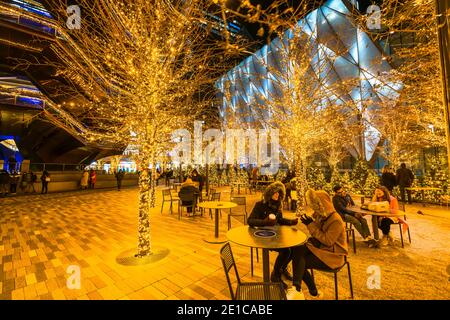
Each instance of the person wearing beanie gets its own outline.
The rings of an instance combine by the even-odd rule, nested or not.
[[[371,237],[371,233],[366,219],[359,213],[353,212],[350,207],[355,205],[355,204],[350,196],[342,186],[336,185],[332,190],[336,193],[333,197],[333,205],[337,212],[341,217],[343,221],[352,224],[366,242],[368,243],[369,247],[373,247],[376,245],[376,241]]]
[[[265,189],[262,200],[256,203],[248,219],[248,225],[252,227],[258,227],[278,225],[296,225],[298,222],[298,218],[294,219],[287,219],[283,217],[282,210],[282,204],[286,193],[284,185],[278,181],[271,184]],[[287,280],[292,281],[292,277],[287,270],[287,267],[292,258],[291,253],[291,248],[273,250],[279,253],[274,264],[274,268],[271,274],[271,282],[281,282],[286,290],[288,286],[282,281],[281,276],[283,275]],[[270,219],[271,213],[274,219]]]
[[[306,205],[314,211],[311,217],[305,214],[301,216],[301,222],[305,224],[310,234],[310,238],[306,244],[299,246],[293,248],[293,287],[287,290],[287,297],[291,300],[305,300],[301,287],[302,282],[305,282],[312,297],[319,297],[321,294],[317,289],[313,279],[308,269],[334,269],[342,266],[348,253],[348,249],[345,230],[345,224],[340,216],[335,210],[330,197],[324,190],[316,191],[309,189],[306,193]]]

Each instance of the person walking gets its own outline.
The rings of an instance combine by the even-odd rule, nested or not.
[[[51,179],[50,177],[50,173],[46,170],[44,170],[42,174],[40,180],[41,178],[42,185],[41,194],[47,194],[48,192],[48,185]]]
[[[385,186],[392,194],[393,189],[397,184],[396,176],[395,175],[392,171],[390,167],[386,165],[382,170],[381,181],[380,181],[382,186]]]
[[[412,205],[411,194],[411,190],[409,190],[405,189],[411,187],[414,179],[414,175],[412,171],[410,169],[406,168],[406,164],[405,163],[401,163],[401,167],[397,170],[396,177],[396,182],[400,189],[401,197],[402,202],[405,203],[406,202],[405,191],[406,191],[408,198],[408,203]]]

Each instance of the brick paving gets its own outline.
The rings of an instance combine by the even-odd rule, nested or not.
[[[171,216],[168,204],[160,214],[161,193],[158,189],[157,207],[151,212],[152,242],[155,247],[164,247],[170,250],[169,256],[155,263],[139,266],[124,266],[117,263],[116,258],[123,252],[135,247],[137,242],[137,188],[120,190],[102,190],[26,196],[14,198],[0,199],[0,299],[81,299],[85,300],[116,299],[229,299],[229,293],[218,252],[221,245],[205,243],[202,238],[213,234],[213,223],[208,214],[191,218],[185,216],[179,221],[175,212]],[[358,239],[358,254],[349,253],[356,299],[450,299],[450,287],[446,267],[450,262],[450,210],[437,207],[425,208],[426,216],[414,214],[418,207],[408,207],[413,243],[403,249],[398,245],[381,249],[369,249]],[[248,248],[232,245],[240,274],[245,281],[261,281],[262,263],[255,262],[255,276],[250,277],[250,254]],[[381,289],[373,290],[367,288],[367,268],[371,265],[379,265],[382,271]],[[324,299],[334,299],[334,287],[332,277],[327,274],[317,273],[316,280],[318,286],[325,294]],[[80,266],[81,274],[81,289],[69,289],[67,268],[72,265]],[[339,290],[341,300],[349,297],[348,285],[346,272],[340,272],[339,277]],[[261,195],[247,195],[249,214],[254,203]],[[220,229],[226,231],[227,215],[222,214]],[[229,200],[229,191],[222,190],[222,200]],[[233,219],[232,226],[242,225],[240,221]],[[271,263],[276,256],[271,253]],[[305,232],[303,226],[297,227]]]

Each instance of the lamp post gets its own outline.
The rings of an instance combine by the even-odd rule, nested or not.
[[[449,49],[450,33],[450,27],[447,15],[450,8],[450,0],[436,0],[436,11],[438,27],[438,36],[440,52],[441,72],[443,92],[444,117],[445,117],[447,141],[447,151],[449,171],[450,171],[450,108],[449,104],[450,98],[450,53]]]

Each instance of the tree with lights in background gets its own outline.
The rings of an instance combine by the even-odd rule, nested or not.
[[[130,144],[136,145],[138,149],[135,156],[139,169],[139,216],[137,257],[151,256],[150,208],[155,207],[155,187],[156,165],[172,148],[172,133],[177,129],[190,129],[196,119],[208,117],[208,110],[213,96],[201,95],[202,89],[214,83],[216,77],[229,68],[226,64],[228,58],[241,54],[238,36],[231,40],[227,28],[222,28],[210,17],[217,13],[220,17],[224,8],[212,6],[214,1],[192,0],[188,1],[146,0],[125,1],[119,0],[104,0],[100,1],[80,0],[78,4],[82,14],[81,29],[68,31],[64,38],[73,50],[66,50],[56,46],[52,48],[64,64],[60,69],[60,74],[71,81],[73,86],[84,93],[89,99],[84,120],[91,124],[84,134],[90,141],[112,141],[122,148]],[[61,0],[53,8],[60,13],[60,22],[65,24],[67,3]],[[212,29],[219,31],[223,36],[211,37]],[[207,13],[214,8],[217,12]]]

